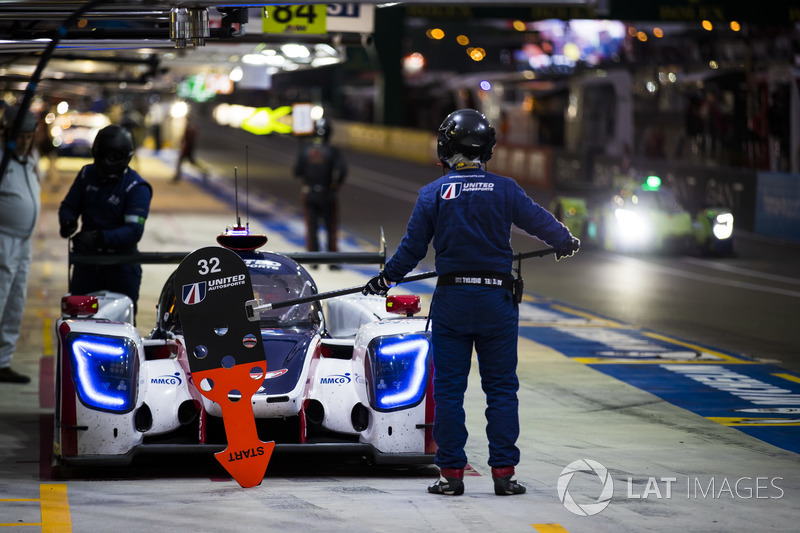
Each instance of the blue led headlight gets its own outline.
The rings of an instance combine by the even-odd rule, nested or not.
[[[430,347],[429,334],[405,334],[401,335],[377,337],[370,342],[367,349],[369,366],[368,373],[370,402],[373,408],[379,411],[391,411],[414,406],[422,400],[427,385],[430,369],[429,359]]]
[[[135,344],[131,339],[107,336],[75,333],[70,333],[66,340],[74,381],[79,398],[83,404],[92,409],[117,413],[127,413],[136,406],[136,383],[138,376],[138,358]]]

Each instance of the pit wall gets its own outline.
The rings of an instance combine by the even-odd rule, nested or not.
[[[340,146],[388,157],[392,157],[425,164],[438,163],[437,150],[437,134],[418,130],[352,122],[337,121],[332,142]],[[554,187],[550,180],[551,149],[519,145],[497,145],[494,154],[487,166],[490,171],[498,174],[512,176],[521,184],[540,189],[550,190]]]

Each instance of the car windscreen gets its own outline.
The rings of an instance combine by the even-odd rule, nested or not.
[[[669,213],[675,213],[683,210],[679,202],[673,193],[665,189],[652,191],[644,190],[638,191],[627,199],[625,203],[629,206],[634,206],[643,209],[647,209],[661,211]]]
[[[300,267],[289,265],[263,259],[259,260],[244,259],[250,272],[254,297],[264,303],[274,303],[303,298],[316,294],[316,286],[306,271]],[[321,322],[318,302],[308,302],[264,311],[260,313],[262,327],[283,327],[318,326]]]

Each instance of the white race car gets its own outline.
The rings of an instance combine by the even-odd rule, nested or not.
[[[245,348],[263,345],[263,353],[248,376],[258,382],[250,399],[258,440],[274,442],[274,453],[313,451],[360,454],[377,464],[431,464],[436,449],[431,432],[433,409],[430,340],[426,318],[412,316],[421,309],[418,296],[397,295],[384,298],[356,293],[326,300],[314,299],[318,288],[306,269],[288,255],[251,250],[235,252],[245,264],[252,284],[253,300],[261,303],[309,299],[313,300],[261,312],[255,327],[261,338],[245,335]],[[128,297],[112,292],[65,296],[56,329],[58,340],[54,455],[58,463],[68,465],[128,464],[137,454],[211,452],[242,456],[264,453],[260,445],[246,451],[226,449],[230,442],[223,402],[211,401],[203,391],[200,374],[191,369],[199,356],[197,342],[188,340],[180,310],[211,291],[214,282],[179,286],[174,280],[183,263],[164,285],[157,308],[158,320],[152,332],[144,339],[133,325],[133,305]],[[216,335],[226,335],[228,316],[246,312],[242,301],[232,308],[206,308],[209,317],[217,317],[221,325],[215,329]],[[236,386],[227,395],[232,403],[240,399]],[[234,254],[221,246],[204,249]]]

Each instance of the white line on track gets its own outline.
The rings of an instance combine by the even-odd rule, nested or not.
[[[704,275],[665,266],[653,264],[643,260],[622,256],[615,256],[609,255],[614,259],[621,262],[640,265],[653,270],[667,274],[703,282],[732,287],[782,295],[791,297],[800,298],[800,291],[787,290],[769,286],[752,283],[730,280],[709,275]]]
[[[796,285],[800,285],[800,279],[791,277],[771,274],[737,267],[731,265],[687,257],[681,260],[684,262],[707,268],[715,269],[731,273],[744,275],[747,276]]]
[[[392,177],[374,171],[359,170],[359,177],[353,176],[348,178],[347,184],[359,187],[412,203],[416,202],[418,196],[417,192],[421,186],[412,182]],[[367,173],[370,177],[363,177]]]

